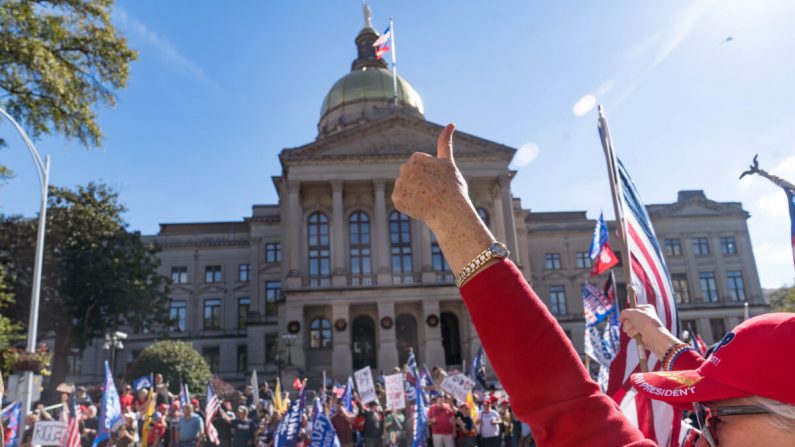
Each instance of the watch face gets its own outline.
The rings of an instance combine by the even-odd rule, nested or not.
[[[506,249],[504,245],[496,243],[492,245],[491,249],[494,253],[496,256],[500,257],[505,258],[509,256],[509,251]]]

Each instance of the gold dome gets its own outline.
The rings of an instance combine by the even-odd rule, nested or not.
[[[321,109],[321,122],[332,111],[340,107],[360,102],[381,102],[385,105],[392,104],[394,96],[393,77],[392,72],[384,68],[376,67],[365,67],[361,69],[352,71],[344,76],[335,83],[323,101]],[[411,85],[398,75],[397,90],[398,102],[400,106],[407,106],[416,110],[419,114],[424,115],[424,111],[421,97]]]

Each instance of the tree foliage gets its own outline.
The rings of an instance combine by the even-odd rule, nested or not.
[[[795,312],[795,286],[790,287],[782,287],[770,293],[769,298],[769,304],[775,311],[782,312]]]
[[[158,248],[143,242],[140,233],[127,231],[122,215],[125,210],[118,200],[118,194],[104,185],[92,183],[72,190],[51,186],[48,206],[39,328],[41,333],[52,332],[55,336],[52,383],[61,383],[67,372],[67,355],[74,350],[82,351],[90,341],[119,328],[139,329],[165,327],[169,322],[168,314],[167,279],[156,272],[160,262],[156,255]],[[37,221],[15,217],[0,217],[0,257],[14,274],[12,289],[17,296],[30,296]],[[26,299],[9,306],[9,316],[25,322],[29,307]]]
[[[135,360],[127,375],[128,381],[146,375],[160,373],[164,375],[164,381],[169,382],[169,390],[173,393],[178,393],[180,383],[187,384],[192,393],[206,390],[206,385],[213,377],[207,362],[194,348],[192,344],[182,341],[166,340],[154,343],[142,351]]]
[[[10,291],[7,282],[5,266],[0,265],[0,352],[4,351],[14,342],[24,338],[21,332],[22,326],[20,323],[8,317],[5,310],[9,305],[14,303],[14,298]]]

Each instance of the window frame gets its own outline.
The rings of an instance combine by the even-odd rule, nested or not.
[[[211,265],[205,265],[205,283],[216,283],[223,282],[223,270],[222,265],[216,264]]]
[[[724,256],[733,256],[738,254],[736,238],[733,236],[723,236],[719,238],[721,250],[721,254]]]
[[[240,263],[238,271],[239,271],[238,280],[240,282],[250,282],[251,278],[251,264],[247,263]]]
[[[549,285],[549,300],[550,304],[549,309],[554,316],[563,316],[568,315],[567,303],[565,289],[565,285]]]
[[[306,221],[307,253],[307,276],[314,279],[323,279],[331,277],[330,244],[330,221],[327,214],[321,211],[315,211],[308,216]]]
[[[173,284],[188,284],[189,282],[188,274],[188,270],[187,266],[171,266],[170,277]],[[177,275],[177,279],[175,281],[175,274]]]
[[[219,298],[208,298],[203,300],[202,325],[203,330],[212,331],[222,329],[222,300]],[[210,315],[208,319],[208,311],[210,311]]]
[[[170,328],[170,332],[186,332],[187,328],[187,300],[170,300],[169,307],[169,320],[175,321]],[[172,317],[174,310],[176,310],[177,318]]]
[[[682,256],[682,246],[680,238],[664,238],[664,245],[665,255],[671,257],[677,257]]]
[[[737,302],[747,301],[747,296],[742,271],[727,271],[727,286],[730,300]]]
[[[593,268],[593,261],[590,256],[590,252],[575,252],[575,257],[576,269],[589,269]]]
[[[276,263],[281,262],[281,242],[269,242],[265,244],[265,263]]]
[[[247,319],[248,313],[251,309],[251,301],[250,297],[239,297],[237,301],[237,311],[238,317],[237,322],[238,330],[245,330],[247,327]],[[240,312],[244,309],[245,307],[245,312]]]
[[[333,337],[331,324],[329,320],[323,317],[316,317],[310,321],[308,335],[309,339],[307,345],[309,350],[323,350],[332,349],[333,345]]]
[[[686,274],[683,273],[671,274],[671,283],[673,290],[675,298],[675,302],[678,304],[692,304],[692,296],[689,290],[689,282]],[[681,285],[682,281],[684,284],[684,292],[682,295]]]
[[[692,244],[693,252],[694,256],[710,256],[711,252],[709,241],[709,238],[705,237],[693,237],[692,240]]]
[[[716,277],[714,272],[699,272],[699,278],[702,291],[703,297],[704,302],[709,303],[718,303],[720,300],[719,291],[718,293]],[[708,288],[708,286],[712,285],[712,288]]]
[[[406,215],[396,210],[390,213],[389,222],[390,252],[390,264],[392,275],[403,275],[413,273],[413,257],[412,242],[411,219]]]
[[[552,252],[548,253],[545,253],[545,270],[551,271],[558,270],[562,270],[561,254],[558,252]]]
[[[360,209],[350,214],[348,220],[348,231],[349,243],[348,247],[349,259],[349,271],[351,276],[368,276],[373,274],[371,241],[372,239],[372,228],[368,214]]]
[[[281,299],[282,285],[280,280],[269,280],[264,282],[265,304],[265,318],[269,319],[278,318],[278,303]],[[278,285],[278,287],[274,287],[274,285]]]

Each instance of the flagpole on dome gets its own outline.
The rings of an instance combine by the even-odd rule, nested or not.
[[[394,23],[392,16],[390,19],[391,44],[391,50],[392,70],[393,74],[393,94],[394,104],[396,108],[398,105],[398,99],[397,78],[396,55],[396,37]]]
[[[625,221],[622,211],[621,199],[617,183],[618,179],[615,155],[612,144],[612,140],[603,106],[599,104],[598,109],[598,127],[600,138],[605,154],[610,183],[612,200],[617,224],[618,237],[622,247],[625,257],[630,258],[622,260],[622,266],[627,284],[627,292],[631,309],[637,307],[637,302],[632,282],[631,255],[629,249],[629,245],[626,235]],[[636,335],[635,339],[638,352],[638,356],[641,372],[649,372],[648,365],[645,349],[641,341],[640,335]],[[618,301],[617,295],[615,300]]]

